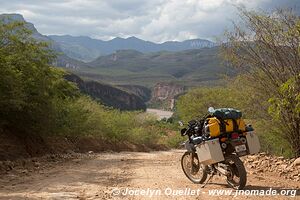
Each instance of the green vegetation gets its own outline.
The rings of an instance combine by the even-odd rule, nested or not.
[[[168,144],[168,139],[162,139],[167,133],[167,127],[162,125],[153,118],[144,113],[138,112],[124,112],[106,107],[86,96],[80,94],[78,89],[73,83],[69,82],[63,78],[65,71],[51,66],[55,55],[48,47],[46,43],[38,42],[31,37],[31,32],[25,28],[23,23],[16,22],[10,23],[0,22],[0,91],[0,132],[5,132],[22,137],[37,135],[55,136],[95,136],[107,141],[118,142],[127,142],[147,145]]]
[[[288,157],[300,155],[300,59],[300,21],[298,17],[289,11],[278,10],[276,15],[264,13],[258,13],[241,10],[241,15],[244,19],[242,26],[235,26],[235,32],[225,34],[227,40],[222,48],[224,58],[240,71],[241,75],[232,80],[228,80],[228,83],[222,87],[208,88],[201,88],[192,90],[178,100],[177,107],[178,115],[185,120],[192,119],[201,113],[205,113],[208,106],[221,107],[232,107],[240,109],[243,112],[246,119],[253,124],[261,139],[263,150],[276,154]]]
[[[161,128],[157,126],[155,118],[144,113],[138,112],[121,111],[114,109],[110,109],[94,101],[87,97],[79,97],[66,104],[65,104],[58,109],[59,111],[55,117],[58,123],[56,130],[58,134],[79,136],[88,135],[97,136],[109,141],[116,142],[126,141],[138,144],[154,145],[157,144],[161,136],[165,134],[166,129]]]
[[[185,95],[180,97],[178,101],[176,106],[177,112],[180,118],[187,122],[188,121],[194,118],[201,117],[201,114],[204,115],[209,107],[212,106],[216,108],[223,107],[236,107],[237,103],[237,99],[235,97],[235,90],[225,87],[216,87],[212,88],[204,87],[202,88],[198,88],[191,90]]]
[[[192,89],[185,95],[179,98],[176,105],[176,113],[178,114],[179,118],[187,122],[192,119],[197,118],[201,118],[207,112],[207,108],[211,106],[215,108],[229,107],[238,109],[243,112],[243,116],[248,124],[252,124],[261,141],[262,146],[262,150],[271,153],[278,155],[282,155],[290,158],[293,154],[288,142],[282,133],[278,128],[278,124],[276,124],[269,114],[263,110],[257,109],[258,103],[268,103],[266,102],[258,102],[262,100],[256,99],[256,95],[250,92],[252,88],[243,85],[243,90],[239,90],[243,83],[239,82],[240,77],[235,80],[230,80],[227,84],[222,87],[207,87]],[[246,79],[242,79],[244,83]]]
[[[73,85],[67,82],[62,79],[63,72],[61,70],[52,68],[49,64],[55,56],[54,53],[47,49],[46,43],[38,43],[30,37],[30,32],[24,26],[24,24],[15,22],[17,23],[0,24],[0,73],[1,77],[0,82],[0,125],[1,129],[8,129],[13,132],[24,133],[36,132],[45,133],[52,125],[52,121],[48,119],[54,114],[54,102],[64,101],[69,98],[74,98],[78,95]]]
[[[212,48],[207,48],[174,52],[169,52],[165,51],[150,53],[142,53],[132,50],[122,50],[118,51],[114,54],[103,56],[88,64],[92,67],[83,67],[78,70],[82,75],[93,79],[97,79],[97,75],[102,80],[116,84],[135,84],[150,87],[154,85],[158,82],[173,82],[188,86],[193,86],[213,80],[220,80],[220,74],[234,75],[235,73],[233,69],[229,67],[225,67],[218,56],[219,47],[214,47]]]
[[[271,118],[275,123],[277,128],[281,133],[282,137],[287,141],[295,156],[300,156],[300,130],[299,97],[300,89],[299,85],[300,75],[300,48],[300,20],[297,15],[288,10],[277,10],[276,15],[265,13],[258,13],[241,10],[244,21],[244,26],[236,26],[234,32],[226,34],[228,39],[227,44],[223,46],[225,58],[241,71],[247,74],[248,78],[253,80],[252,87],[256,89],[258,94],[264,94],[269,106],[261,108],[267,110]]]

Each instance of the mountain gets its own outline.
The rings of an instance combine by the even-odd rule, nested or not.
[[[149,102],[153,105],[157,104],[156,100],[162,98],[155,98],[155,93],[159,94],[172,92],[173,88],[185,88],[203,85],[219,84],[220,74],[225,74],[231,76],[235,74],[235,70],[223,64],[221,60],[218,56],[219,47],[211,41],[198,39],[179,42],[170,41],[159,44],[139,39],[135,37],[123,38],[117,38],[107,41],[98,40],[83,36],[79,37],[67,36],[46,36],[39,33],[32,23],[26,22],[22,16],[17,14],[2,14],[0,17],[4,22],[15,21],[22,21],[32,31],[33,35],[37,40],[49,42],[52,49],[59,53],[57,60],[53,63],[57,66],[68,68],[68,71],[77,74],[72,76],[72,81],[77,83],[81,91],[102,102],[107,105],[124,110],[141,109],[145,109],[145,102]],[[168,97],[167,99],[171,106],[177,93]],[[83,62],[73,58],[84,60],[93,60],[89,62]],[[93,81],[84,81],[86,78]],[[165,102],[158,102],[163,105]],[[83,77],[84,80],[78,77]]]
[[[220,74],[234,75],[235,73],[234,69],[224,65],[218,55],[219,47],[213,47],[211,48],[206,48],[173,52],[166,51],[146,53],[139,52],[135,50],[119,50],[112,54],[101,56],[87,64],[92,67],[86,68],[81,68],[79,73],[83,76],[94,79],[98,79],[117,84],[144,85],[142,86],[153,87],[156,83],[163,82],[175,82],[175,83],[187,86],[195,86],[209,81],[210,83],[215,82],[220,79]]]
[[[25,21],[25,20],[22,15],[18,14],[0,14],[0,21],[2,21],[5,23],[16,21],[20,22],[25,23],[25,27],[30,30],[31,30],[33,38],[37,39],[36,40],[45,42],[49,43],[51,49],[52,49],[58,53],[57,59],[55,60],[54,65],[58,66],[59,67],[64,67],[73,69],[77,69],[83,66],[87,67],[86,63],[83,62],[67,56],[67,55],[63,53],[63,51],[60,46],[61,45],[50,38],[50,37],[40,34],[32,23]]]
[[[145,101],[149,100],[151,91],[150,90],[141,86],[124,86],[124,88],[101,83],[96,81],[85,81],[75,74],[71,74],[64,77],[68,80],[76,83],[81,91],[81,92],[89,95],[95,99],[101,101],[105,105],[113,107],[122,110],[145,110],[146,108]],[[41,41],[48,42],[51,48],[59,54],[57,58],[54,63],[57,67],[64,67],[76,71],[83,67],[83,68],[88,69],[89,67],[87,64],[67,56],[63,53],[60,44],[54,41],[50,38],[46,36],[39,33],[32,23],[26,22],[22,15],[16,14],[0,14],[0,20],[6,23],[17,21],[25,23],[25,27],[32,31],[32,35],[36,40]]]
[[[162,51],[170,51],[174,52],[186,50],[191,49],[198,49],[208,47],[212,47],[216,44],[208,40],[199,39],[187,40],[182,42],[174,41],[169,41],[162,43],[156,43],[148,41],[145,41],[135,37],[123,38],[118,37],[111,40],[106,41],[95,39],[85,36],[76,36],[64,35],[60,36],[56,35],[50,35],[49,37],[58,43],[59,43],[64,53],[70,57],[84,61],[91,61],[101,55],[107,55],[112,53],[118,50],[125,50],[129,49],[139,51],[143,53],[155,52]]]
[[[109,85],[94,81],[85,81],[83,80],[78,76],[74,74],[70,74],[65,76],[66,79],[72,82],[76,83],[81,92],[89,95],[95,99],[98,100],[104,104],[104,105],[120,109],[121,110],[145,110],[146,108],[146,104],[145,106],[144,100],[137,95],[133,93],[127,92],[121,89]]]

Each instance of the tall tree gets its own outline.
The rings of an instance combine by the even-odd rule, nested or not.
[[[283,135],[289,142],[296,156],[300,156],[300,123],[299,96],[300,90],[299,86],[300,62],[300,21],[299,16],[295,15],[291,10],[277,10],[271,13],[261,13],[240,9],[240,14],[243,21],[239,24],[234,24],[234,31],[226,33],[226,40],[223,45],[223,54],[226,60],[246,74],[249,79],[253,82],[253,87],[261,94],[265,95],[269,101],[269,112],[272,116],[274,120],[278,120]]]
[[[48,44],[36,41],[32,38],[30,30],[26,29],[24,23],[16,22],[0,21],[0,129],[9,129],[15,132],[39,132],[46,131],[52,122],[49,119],[53,110],[53,100],[58,98],[63,99],[75,88],[62,78],[63,74],[61,70],[53,68],[51,64],[56,55],[48,48]]]

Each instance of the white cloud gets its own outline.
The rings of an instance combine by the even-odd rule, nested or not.
[[[243,4],[248,8],[255,9],[259,8],[268,9],[276,7],[300,5],[298,0],[238,0],[143,0],[120,0],[116,1],[110,0],[50,0],[46,1],[32,0],[0,0],[0,13],[19,13],[23,15],[27,21],[32,22],[41,33],[46,34],[58,34],[85,35],[97,38],[108,39],[119,36],[124,37],[134,36],[151,41],[162,42],[166,40],[182,40],[194,38],[204,38],[211,39],[221,34],[226,26],[230,26],[232,20],[237,19],[235,7],[232,5]]]

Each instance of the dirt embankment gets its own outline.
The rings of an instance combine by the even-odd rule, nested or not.
[[[134,144],[127,142],[113,142],[104,140],[98,137],[88,136],[73,137],[53,136],[49,137],[45,136],[29,135],[17,135],[6,133],[0,133],[0,161],[12,161],[18,159],[28,158],[41,156],[49,154],[67,154],[76,152],[77,153],[85,153],[91,151],[95,152],[112,151],[118,152],[123,151],[137,151],[148,152],[152,150],[167,150],[166,146],[160,145],[152,145]]]
[[[183,151],[179,150],[172,151],[142,152],[111,152],[96,154],[92,153],[88,154],[77,154],[73,157],[65,159],[59,158],[43,158],[44,160],[37,160],[40,163],[26,169],[22,168],[16,168],[2,175],[0,181],[0,199],[163,199],[232,199],[234,194],[226,195],[211,195],[210,192],[216,189],[223,190],[230,190],[227,186],[226,181],[221,177],[214,177],[205,188],[201,189],[199,185],[191,183],[184,175],[181,169],[180,161]],[[234,199],[288,199],[299,199],[299,193],[300,185],[299,181],[287,179],[281,176],[276,172],[260,172],[249,166],[255,163],[246,161],[246,165],[248,174],[247,190],[259,190],[267,192],[271,189],[279,192],[285,189],[298,190],[298,193],[294,193],[294,197],[290,197],[281,195],[273,196],[240,196]],[[147,191],[148,189],[156,191],[161,191],[161,193],[156,193],[150,198],[150,193],[142,194],[126,194],[126,190],[139,191]],[[183,195],[176,195],[176,191],[186,191]],[[175,194],[167,195],[166,190],[175,192]],[[192,194],[187,191],[199,191],[197,194]],[[116,195],[119,191],[124,192],[124,195]],[[299,166],[295,166],[299,170]]]

